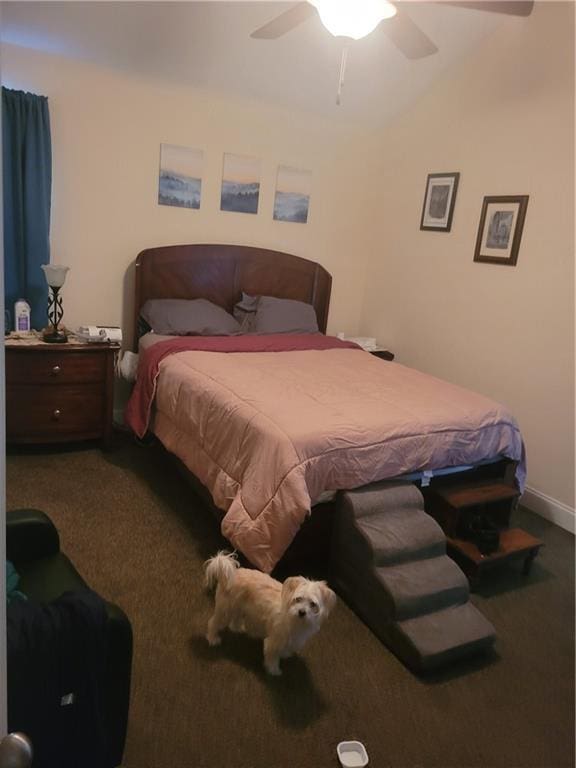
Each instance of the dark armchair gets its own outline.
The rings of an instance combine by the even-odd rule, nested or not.
[[[98,768],[114,768],[121,764],[127,728],[132,660],[132,629],[128,618],[118,606],[105,601],[90,589],[65,554],[61,552],[58,531],[47,515],[39,510],[27,509],[7,512],[7,557],[14,565],[20,577],[19,588],[30,600],[12,600],[8,606],[8,715],[10,731],[21,731],[30,736],[35,752],[34,766],[48,766],[56,760],[59,766],[91,765],[99,748]],[[83,708],[68,706],[73,700],[59,694],[67,691],[68,679],[64,681],[68,659],[74,670],[79,699],[84,695]],[[53,633],[61,631],[70,633],[74,616],[87,641],[81,649],[69,641],[65,647]],[[50,719],[50,712],[34,710],[54,708],[55,716],[49,733],[41,730]],[[41,629],[49,623],[51,644],[44,642]],[[97,631],[92,631],[87,620],[92,614],[98,618]],[[95,691],[94,701],[85,702],[91,691]],[[34,665],[46,670],[46,675],[37,673]],[[50,654],[59,656],[52,663]],[[39,734],[34,744],[35,728]]]

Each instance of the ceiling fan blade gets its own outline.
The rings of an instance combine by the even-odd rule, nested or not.
[[[397,12],[395,16],[385,20],[381,23],[380,28],[389,38],[400,51],[409,59],[420,59],[436,53],[438,49],[432,41],[412,20],[397,4]]]
[[[523,16],[529,16],[533,9],[534,4],[533,0],[479,0],[475,1],[471,0],[449,0],[443,4],[483,11],[502,13],[510,15]]]
[[[257,39],[276,39],[287,33],[305,21],[316,13],[316,8],[305,1],[297,4],[285,12],[276,17],[266,24],[254,31],[250,36]]]

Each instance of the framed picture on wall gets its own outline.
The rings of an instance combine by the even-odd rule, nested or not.
[[[435,173],[428,175],[422,212],[420,230],[450,232],[453,214],[460,173]]]
[[[274,220],[299,223],[307,223],[308,217],[310,197],[311,177],[310,171],[283,166],[278,166],[273,216]]]
[[[260,160],[254,157],[225,153],[224,155],[221,191],[221,201],[220,210],[227,211],[254,214],[258,213],[260,182]]]
[[[160,153],[160,163],[158,197],[158,204],[195,209],[200,209],[203,166],[203,150],[166,144],[161,144]]]
[[[484,197],[481,213],[474,257],[474,262],[481,262],[514,266],[517,262],[518,254],[529,197],[525,194],[516,196],[490,196]]]

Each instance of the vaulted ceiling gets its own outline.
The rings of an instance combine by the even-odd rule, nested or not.
[[[349,48],[341,106],[336,105],[343,40],[330,36],[316,15],[278,40],[258,40],[250,37],[251,32],[294,4],[276,2],[2,2],[0,38],[6,42],[88,60],[98,64],[236,96],[327,116],[342,121],[352,120],[380,124],[405,108],[449,67],[454,67],[499,27],[514,27],[527,23],[526,19],[429,2],[401,2],[405,11],[436,44],[440,52],[421,60],[408,61],[379,28]]]

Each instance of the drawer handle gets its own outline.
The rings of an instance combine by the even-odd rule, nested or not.
[[[53,366],[52,372],[54,375],[58,375],[60,373],[61,369],[59,365],[54,365],[56,366]]]
[[[60,409],[55,409],[53,413],[53,416],[55,420],[59,420],[60,419],[61,413]]]

